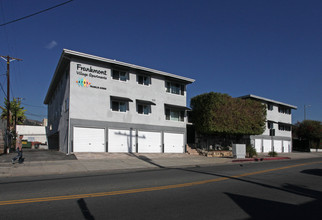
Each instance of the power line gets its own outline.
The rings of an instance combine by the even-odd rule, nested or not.
[[[23,113],[26,115],[38,117],[47,117],[47,115],[36,114],[30,113],[25,113],[27,112]]]
[[[3,90],[4,95],[7,96],[4,90],[1,82],[0,81],[0,85],[2,92]]]
[[[44,106],[40,106],[32,105],[21,102],[21,104],[32,107],[43,108],[47,108]]]
[[[32,14],[28,15],[18,19],[12,20],[12,21],[1,24],[0,25],[0,26],[4,26],[8,24],[9,24],[25,19],[36,15],[50,10],[66,4],[71,2],[72,1],[74,0],[69,0],[69,1],[62,3],[52,7],[48,8]]]

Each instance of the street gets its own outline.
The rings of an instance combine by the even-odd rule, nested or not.
[[[124,171],[86,174],[62,175],[54,175],[43,177],[13,177],[0,179],[0,207],[1,219],[140,219],[294,219],[322,219],[322,161],[320,157],[313,159],[291,160],[268,162],[220,165],[207,167],[179,168],[165,168],[149,170]]]

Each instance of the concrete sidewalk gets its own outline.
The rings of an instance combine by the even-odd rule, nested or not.
[[[210,158],[202,156],[194,156],[186,154],[145,154],[99,153],[75,153],[77,160],[66,160],[44,161],[30,161],[26,160],[23,164],[0,163],[0,177],[34,176],[39,176],[55,174],[69,174],[80,173],[103,172],[122,170],[149,169],[167,168],[186,167],[191,167],[224,164],[232,163],[233,158]],[[281,152],[280,157],[290,157],[291,159],[322,158],[322,153],[294,153],[282,154]],[[259,157],[265,156],[268,154],[260,154]]]

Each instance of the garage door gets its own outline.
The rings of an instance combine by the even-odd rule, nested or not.
[[[108,132],[108,152],[124,152],[122,153],[134,152],[136,151],[135,138],[135,131],[125,130],[113,129],[109,129]]]
[[[271,140],[267,140],[263,139],[263,152],[268,153],[266,152],[270,152],[272,148],[271,147]]]
[[[274,151],[278,153],[281,153],[282,151],[282,141],[280,140],[274,140]]]
[[[105,129],[95,128],[74,127],[73,132],[73,152],[105,152]]]
[[[262,152],[262,139],[255,139],[255,146],[256,152]]]
[[[290,152],[290,141],[283,141],[283,152],[288,153]]]
[[[164,153],[184,153],[184,136],[183,134],[169,133],[164,133]]]
[[[161,133],[159,132],[154,132],[138,131],[138,152],[141,153],[160,153],[162,152],[161,137]]]

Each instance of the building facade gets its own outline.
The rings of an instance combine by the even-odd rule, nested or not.
[[[49,148],[57,148],[64,153],[83,152],[130,152],[147,153],[185,153],[186,137],[186,125],[187,121],[186,112],[187,85],[195,81],[192,79],[152,69],[69,50],[64,49],[49,87],[44,103],[48,105],[48,127],[47,131]]]
[[[292,105],[253,95],[247,95],[239,98],[247,99],[251,99],[259,101],[267,106],[266,127],[264,132],[260,135],[254,135],[250,136],[250,142],[255,148],[257,152],[267,152],[274,151],[279,153],[283,152],[287,153],[292,151],[292,110],[296,110],[298,108]]]

